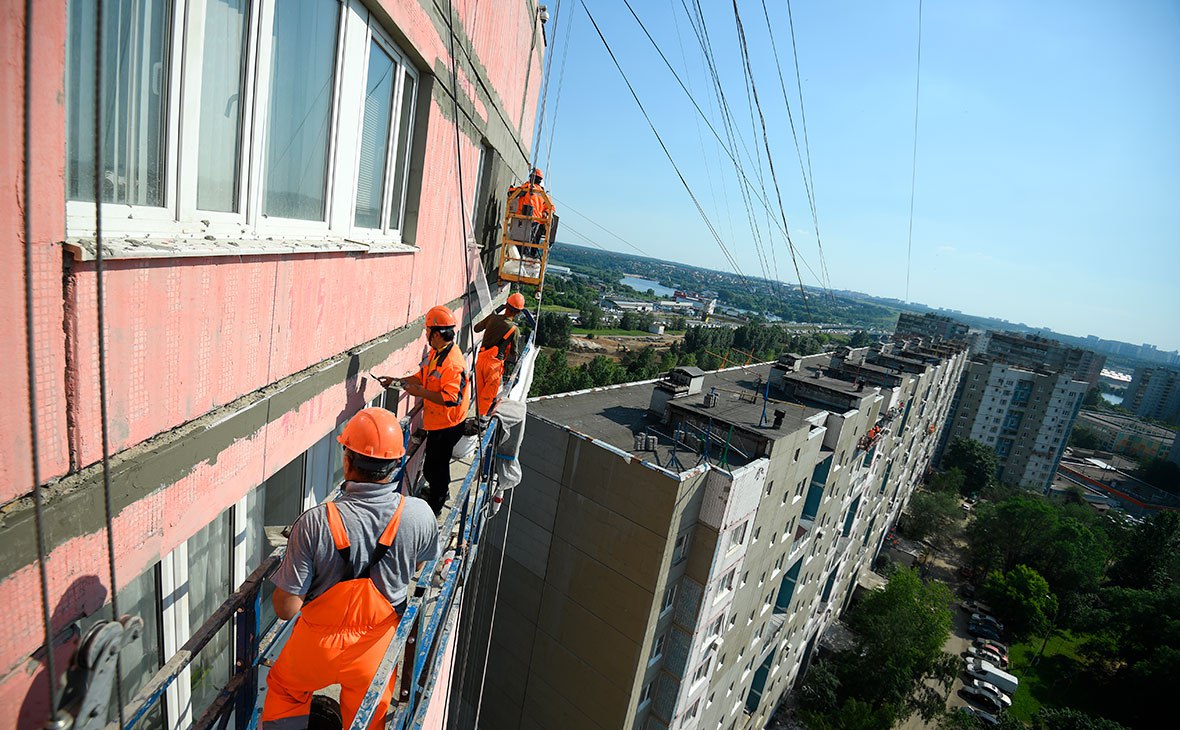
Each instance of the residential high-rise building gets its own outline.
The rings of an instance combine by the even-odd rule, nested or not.
[[[479,713],[481,726],[523,728],[686,728],[761,727],[801,674],[825,630],[838,618],[926,469],[964,364],[964,344],[933,347],[889,344],[808,357],[785,355],[776,363],[704,373],[694,368],[677,368],[661,379],[531,400],[521,460],[524,478],[512,497],[509,520],[498,521],[480,545],[490,566],[475,585],[482,606],[497,605],[492,632],[477,619],[459,643],[470,648],[451,710],[457,727],[468,727]]]
[[[1034,369],[1046,369],[1064,373],[1093,387],[1097,384],[1105,361],[1105,356],[1082,348],[1069,347],[1055,340],[1038,335],[1007,332],[992,332],[987,344],[987,354],[999,360],[1018,366]]]
[[[958,389],[944,433],[942,448],[954,438],[968,438],[994,448],[1000,463],[998,478],[1005,483],[1044,490],[1049,488],[1088,385],[1064,373],[1028,369],[987,357],[977,357],[968,362]]]
[[[0,704],[3,727],[43,727],[50,718],[47,658],[62,675],[82,629],[105,617],[115,590],[120,612],[144,619],[145,631],[120,654],[124,703],[199,630],[271,552],[270,538],[341,484],[341,448],[334,438],[351,415],[370,403],[384,404],[413,419],[412,404],[365,374],[400,376],[416,371],[425,349],[421,317],[432,305],[447,304],[466,323],[495,307],[473,280],[483,272],[476,248],[463,239],[464,225],[486,243],[484,264],[495,262],[498,240],[484,213],[502,210],[505,190],[527,176],[543,67],[545,17],[534,2],[442,3],[425,0],[78,1],[5,4],[0,119],[7,149],[0,156],[0,238],[8,264],[0,272],[1,400],[9,409],[0,423]],[[186,728],[213,704],[245,657],[237,652],[247,634],[229,625],[180,671],[137,728]],[[109,476],[111,523],[105,520],[104,473]],[[266,596],[263,627],[275,621]]]
[[[1136,369],[1123,398],[1123,405],[1140,417],[1150,418],[1176,424],[1180,422],[1180,370],[1156,367],[1144,367]]]
[[[899,337],[919,337],[931,339],[954,340],[966,340],[969,330],[969,326],[948,316],[935,314],[931,312],[920,314],[909,312],[901,312],[895,331]]]

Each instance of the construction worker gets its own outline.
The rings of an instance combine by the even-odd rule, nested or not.
[[[367,408],[354,415],[338,438],[343,447],[344,494],[340,499],[308,509],[293,523],[284,558],[273,577],[275,613],[284,620],[300,614],[277,661],[269,672],[261,726],[268,730],[307,728],[314,691],[338,683],[344,727],[349,727],[392,639],[406,605],[408,586],[415,570],[439,555],[437,524],[426,502],[398,493],[394,479],[406,451],[397,416],[383,408]],[[382,728],[395,682],[392,675],[377,705],[370,728]]]
[[[517,328],[512,322],[526,306],[524,297],[519,291],[511,294],[502,308],[490,314],[474,326],[475,333],[484,332],[475,367],[476,389],[476,410],[479,417],[489,416],[497,401],[506,362],[511,363],[516,357]]]
[[[541,251],[533,247],[540,246],[545,230],[554,211],[554,207],[542,184],[543,176],[541,169],[534,167],[527,182],[509,189],[508,202],[509,210],[519,215],[529,216],[535,219],[532,224],[531,239],[532,247],[524,245],[524,254],[534,258],[541,258]]]
[[[429,310],[425,317],[425,326],[430,350],[417,374],[405,379],[402,386],[406,393],[423,399],[423,427],[427,433],[423,470],[423,475],[427,486],[426,499],[436,514],[440,513],[449,495],[451,453],[464,434],[464,424],[469,408],[469,396],[467,378],[467,365],[460,348],[455,346],[457,320],[447,307],[439,305]]]

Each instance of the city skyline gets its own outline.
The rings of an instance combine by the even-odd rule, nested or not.
[[[1180,48],[1170,41],[1180,30],[1180,7],[1158,1],[1122,6],[1066,3],[953,5],[930,2],[923,6],[921,85],[908,301],[1072,333],[1180,349],[1180,290],[1171,280],[1179,265],[1180,143],[1171,126],[1180,113]],[[786,6],[767,5],[801,149],[810,158],[819,226],[830,286],[905,301],[919,5],[847,3],[836,6],[791,5],[805,107],[800,112]],[[574,18],[559,18],[552,42],[554,80],[536,154],[555,196],[636,244],[649,256],[732,271],[583,11],[575,5]],[[589,8],[701,207],[745,274],[795,281],[794,269],[781,236],[756,247],[732,163],[624,5],[600,3]],[[732,7],[726,2],[704,9],[703,19],[738,135],[734,145],[745,174],[771,204],[772,218],[756,200],[751,208],[763,239],[779,224],[776,179],[806,286],[823,277],[811,214],[760,2],[738,3],[775,168],[771,177],[752,99],[748,99]],[[697,42],[682,5],[632,6],[722,137],[727,137]],[[565,237],[596,233],[580,216],[565,215]],[[601,236],[596,243],[625,252],[620,242]]]

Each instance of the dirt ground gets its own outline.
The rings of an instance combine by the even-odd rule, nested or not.
[[[568,351],[568,362],[572,368],[588,362],[600,354],[615,360],[621,360],[623,354],[629,350],[634,350],[649,346],[659,349],[669,348],[674,343],[682,339],[683,335],[654,335],[634,336],[598,335],[591,339],[581,335],[573,335],[571,339],[571,345]]]

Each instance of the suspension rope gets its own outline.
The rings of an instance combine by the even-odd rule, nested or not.
[[[32,187],[31,140],[32,123],[31,114],[33,72],[32,68],[33,46],[33,0],[25,0],[23,118],[23,143],[24,151],[22,188],[23,206],[23,255],[25,294],[25,326],[30,454],[41,601],[49,710],[49,718],[57,718],[58,678],[54,650],[52,622],[50,613],[44,514],[44,500],[41,483],[39,435],[37,416],[38,408],[36,390],[34,307],[33,286],[33,252],[30,196]]]
[[[101,426],[102,472],[107,551],[111,599],[112,620],[118,622],[120,617],[116,572],[109,456],[109,424],[108,401],[106,390],[107,374],[105,329],[104,255],[103,246],[102,219],[103,190],[102,121],[103,12],[103,0],[96,0],[97,23],[95,28],[94,107],[93,141],[94,153],[95,234],[96,255],[95,264],[97,312],[98,383]],[[114,679],[119,727],[125,726],[124,709],[121,685],[121,658],[115,653],[116,668]]]
[[[676,173],[679,180],[688,193],[703,221],[735,273],[745,282],[746,278],[739,265],[720,236],[676,162],[670,151],[655,126],[638,95],[593,16],[583,0],[581,4],[610,57],[662,149]]]
[[[504,535],[503,542],[501,546],[499,562],[495,584],[496,589],[493,593],[491,611],[488,626],[488,642],[481,672],[480,686],[477,695],[476,712],[472,728],[478,728],[482,705],[482,700],[491,648],[491,638],[498,601],[499,589],[505,555],[507,551],[508,535],[511,519],[515,488],[509,490],[508,501],[506,508],[507,514],[505,520]]]
[[[917,46],[917,57],[916,66],[914,123],[911,177],[911,190],[907,241],[906,282],[905,301],[910,302],[910,285],[912,245],[913,220],[916,185],[916,169],[918,142],[920,90],[922,18],[922,0],[918,1]]]
[[[573,24],[573,17],[566,24],[566,31],[562,45],[562,58],[559,73],[554,108],[552,121],[550,125],[549,138],[545,155],[545,163],[549,176],[552,177],[552,159],[551,155],[560,105],[560,101],[568,52],[570,45],[570,40]],[[558,36],[555,27],[554,40]],[[573,10],[576,14],[576,6]],[[549,53],[554,51],[550,48]]]

